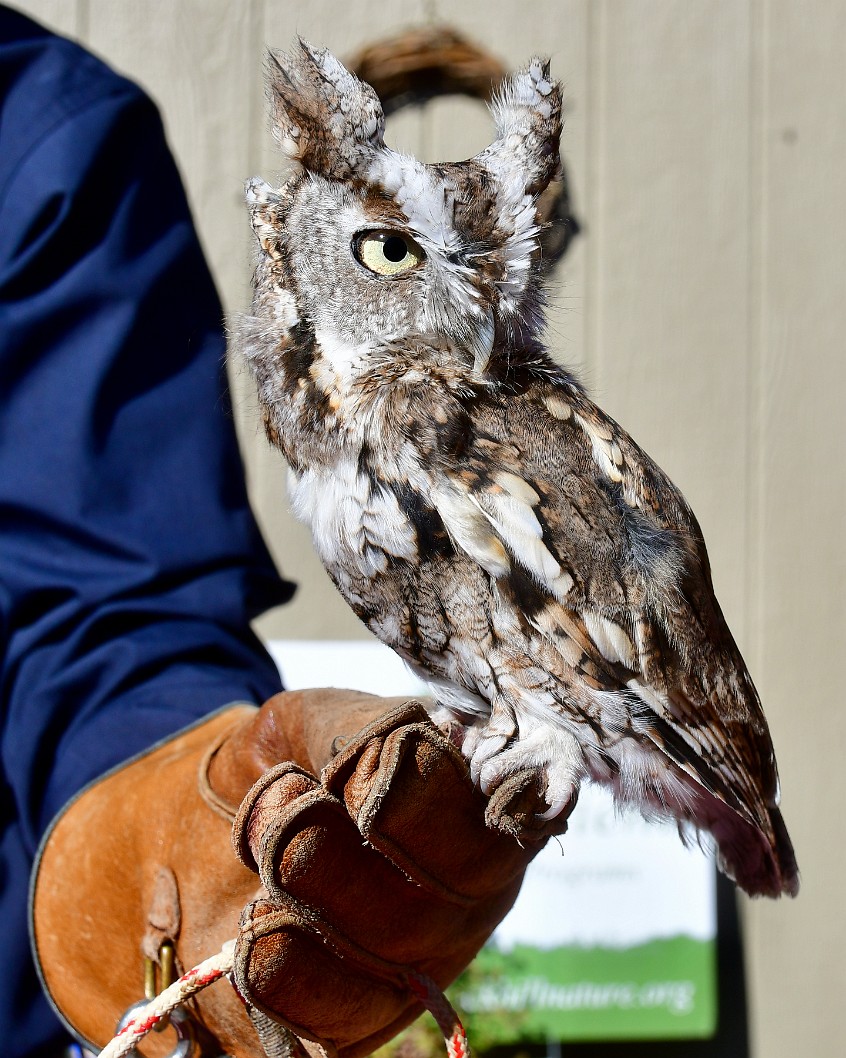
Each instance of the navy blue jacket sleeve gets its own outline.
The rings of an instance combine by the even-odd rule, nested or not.
[[[214,708],[234,700],[261,701],[279,688],[275,667],[249,630],[250,618],[291,594],[272,568],[248,507],[229,406],[225,394],[221,310],[191,223],[189,210],[154,107],[140,91],[70,43],[50,37],[49,46],[5,64],[0,164],[0,600],[2,608],[2,764],[6,787],[30,849],[51,817],[80,786],[113,764]]]
[[[0,940],[5,958],[0,994],[0,1049],[9,1058],[40,1057],[66,1037],[41,994],[29,951],[26,901],[33,852],[49,820],[80,787],[106,769],[204,714],[232,701],[261,701],[280,688],[275,666],[250,631],[250,618],[289,597],[292,588],[278,578],[249,511],[225,386],[221,310],[197,241],[183,192],[154,107],[140,91],[76,46],[0,6]]]

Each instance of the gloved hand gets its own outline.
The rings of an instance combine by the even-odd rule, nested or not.
[[[422,1008],[408,977],[422,972],[443,988],[467,965],[513,903],[529,861],[563,822],[538,819],[545,805],[531,773],[513,776],[487,801],[470,782],[466,763],[418,702],[332,690],[279,694],[260,709],[237,707],[212,716],[116,770],[82,793],[60,816],[45,841],[33,890],[33,936],[45,986],[75,1034],[100,1047],[112,1037],[118,1017],[144,992],[144,958],[160,963],[163,942],[173,942],[178,974],[218,951],[228,939],[237,937],[233,981],[241,997],[223,981],[196,996],[188,1005],[203,1054],[258,1058],[264,1054],[247,1009],[259,1027],[281,1023],[325,1052],[351,1058],[369,1053],[413,1020]],[[166,1054],[173,1041],[150,1036],[141,1047],[145,1055]]]

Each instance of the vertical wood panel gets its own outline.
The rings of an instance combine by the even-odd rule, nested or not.
[[[228,311],[240,304],[248,270],[247,237],[243,220],[243,185],[248,163],[249,123],[247,119],[249,100],[243,89],[254,75],[254,3],[209,3],[205,0],[184,0],[164,7],[158,0],[140,0],[117,4],[110,0],[88,0],[90,24],[88,42],[91,48],[144,87],[161,107],[171,147],[184,177],[197,225]]]
[[[592,20],[595,90],[602,103],[592,114],[601,127],[591,130],[594,213],[588,217],[591,261],[590,326],[596,397],[678,483],[698,514],[709,547],[718,594],[735,632],[741,633],[744,614],[744,548],[746,540],[747,348],[749,23],[746,4],[673,0],[645,7],[636,0],[602,4]]]
[[[846,918],[842,893],[844,867],[842,807],[845,799],[846,718],[840,669],[846,641],[846,496],[844,492],[846,359],[846,299],[843,294],[846,251],[846,7],[837,0],[821,0],[809,6],[776,0],[763,7],[765,39],[764,184],[764,269],[761,277],[763,350],[761,387],[763,488],[759,531],[760,571],[757,616],[762,632],[762,687],[779,753],[785,814],[795,840],[804,889],[793,906],[758,903],[751,910],[756,1053],[763,1058],[786,1058],[801,1054],[829,1058],[844,1054],[843,996],[846,991]]]

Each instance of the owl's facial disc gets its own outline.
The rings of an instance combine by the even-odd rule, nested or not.
[[[421,265],[427,256],[421,246],[409,235],[403,231],[391,229],[376,229],[358,232],[353,239],[351,247],[354,259],[366,269],[378,276],[385,278],[396,278],[406,275]]]

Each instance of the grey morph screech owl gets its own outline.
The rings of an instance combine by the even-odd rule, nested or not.
[[[487,794],[516,772],[531,767],[541,777],[550,819],[568,812],[586,778],[611,787],[619,802],[711,832],[722,869],[751,894],[794,894],[799,886],[795,857],[780,813],[775,758],[759,698],[714,596],[706,551],[695,517],[668,477],[544,350],[536,201],[559,167],[561,91],[538,58],[510,79],[491,108],[498,136],[487,149],[465,163],[425,164],[385,147],[383,111],[373,90],[350,74],[329,52],[300,42],[291,55],[268,59],[274,136],[299,170],[278,190],[255,178],[248,183],[248,201],[259,246],[252,314],[243,322],[242,345],[257,382],[267,435],[290,463],[290,496],[296,515],[310,526],[317,551],[334,582],[358,616],[430,686],[435,722],[449,723],[476,781]]]

